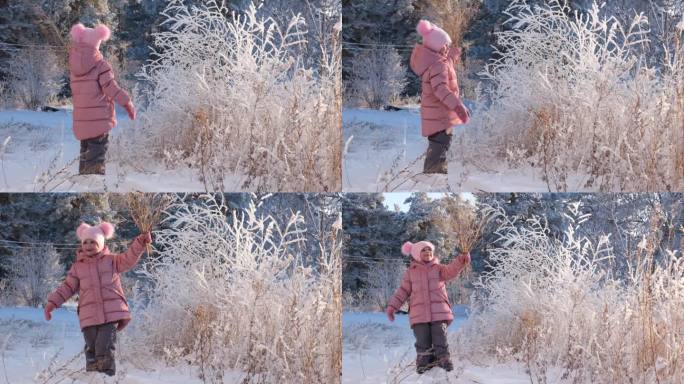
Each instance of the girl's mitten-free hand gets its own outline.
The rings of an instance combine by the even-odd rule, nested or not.
[[[470,114],[468,110],[463,103],[460,103],[460,105],[456,107],[455,111],[457,115],[462,122],[463,124],[467,124],[469,122],[470,118]]]
[[[45,319],[46,321],[50,321],[52,317],[51,312],[56,308],[55,305],[49,302],[48,302],[44,309],[44,313]]]
[[[395,311],[392,307],[388,306],[386,310],[386,314],[391,323],[392,322],[395,320],[395,316],[394,315]]]
[[[135,120],[136,114],[135,108],[132,102],[130,100],[124,107],[128,115],[130,120]]]
[[[143,245],[147,245],[151,243],[152,241],[151,233],[149,232],[144,232],[146,233],[141,233],[138,237],[138,238],[141,242]]]

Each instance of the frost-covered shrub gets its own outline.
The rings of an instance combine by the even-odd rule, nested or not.
[[[373,47],[368,49],[364,48],[362,52],[355,55],[352,62],[349,83],[346,88],[351,94],[351,98],[370,108],[378,109],[388,105],[396,100],[404,89],[407,83],[406,74],[406,69],[402,62],[403,60],[395,48],[387,47]]]
[[[667,228],[661,212],[651,218],[650,231],[623,254],[615,254],[610,236],[581,235],[582,222],[588,218],[577,205],[570,207],[568,217],[572,220],[562,239],[551,238],[545,221],[537,217],[522,222],[514,218],[506,218],[498,231],[498,246],[490,250],[491,270],[482,274],[477,284],[481,294],[475,297],[472,315],[456,337],[459,351],[473,359],[495,356],[504,361],[516,359],[527,365],[532,382],[575,382],[610,383],[647,382],[676,383],[684,381],[684,366],[681,362],[680,352],[684,346],[684,315],[681,310],[684,300],[684,266],[680,250],[657,250]],[[615,268],[618,258],[626,259],[626,270]]]
[[[205,196],[202,200],[190,203],[178,202],[171,206],[163,223],[164,229],[154,234],[159,256],[143,266],[144,274],[151,284],[138,294],[144,308],[137,324],[135,342],[171,362],[187,361],[199,367],[201,376],[208,382],[224,382],[220,379],[229,369],[244,372],[244,382],[329,383],[338,381],[341,367],[341,277],[339,229],[337,225],[327,228],[327,237],[317,245],[321,255],[312,263],[303,262],[307,257],[304,239],[305,224],[300,214],[293,214],[286,223],[280,223],[268,216],[258,216],[254,205],[243,211],[234,211],[213,197]]]
[[[8,77],[7,90],[12,99],[22,107],[34,110],[47,105],[58,93],[62,85],[62,77],[65,71],[60,65],[57,57],[53,50],[45,49],[26,48],[14,51],[8,62]]]
[[[64,267],[59,263],[60,255],[51,244],[45,246],[21,248],[10,257],[9,264],[10,277],[8,290],[13,297],[15,303],[28,306],[35,307],[39,306],[44,303],[48,294],[60,281],[64,273]]]
[[[220,190],[240,188],[249,190],[308,191],[338,190],[341,180],[339,172],[340,144],[340,104],[339,59],[334,44],[323,48],[327,53],[316,68],[306,66],[297,54],[306,43],[304,18],[293,16],[287,25],[281,26],[271,18],[258,17],[255,5],[242,14],[232,13],[227,5],[212,0],[202,4],[186,5],[180,0],[172,0],[162,13],[164,30],[154,34],[154,57],[144,65],[141,77],[150,87],[143,95],[149,104],[140,115],[140,126],[131,128],[125,135],[127,155],[131,146],[139,157],[136,162],[163,160],[169,167],[184,163],[200,170],[206,190]],[[240,185],[224,185],[230,176]]]
[[[684,120],[682,42],[678,39],[659,60],[658,66],[649,66],[643,52],[649,41],[649,21],[642,15],[635,15],[630,25],[623,25],[616,18],[603,15],[600,7],[596,4],[586,13],[573,13],[563,1],[553,0],[544,5],[531,5],[523,0],[515,0],[508,7],[510,30],[498,32],[498,58],[488,63],[482,75],[495,84],[491,94],[491,108],[474,123],[481,125],[477,130],[498,148],[498,155],[505,157],[515,164],[526,162],[540,168],[550,190],[575,190],[582,188],[601,190],[669,190],[681,188],[684,177],[681,166],[683,149],[682,124]],[[581,179],[572,179],[577,174],[588,175]]]
[[[380,261],[370,261],[367,268],[363,274],[363,281],[365,285],[364,298],[367,304],[371,305],[373,310],[377,310],[384,311],[388,304],[394,292],[400,285],[402,277],[406,269],[403,260],[399,259],[383,259]]]

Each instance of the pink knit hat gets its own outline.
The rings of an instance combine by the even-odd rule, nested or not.
[[[84,43],[99,49],[100,43],[109,39],[111,35],[111,31],[106,25],[102,24],[99,25],[94,28],[86,28],[83,24],[79,23],[72,26],[70,33],[73,41],[79,43]]]
[[[431,242],[425,241],[420,241],[416,243],[412,243],[408,241],[402,245],[401,251],[405,255],[411,255],[415,261],[421,262],[420,252],[423,248],[428,247],[434,252],[435,247]]]
[[[439,51],[445,46],[452,43],[451,39],[447,33],[442,29],[433,24],[426,20],[420,20],[416,28],[417,32],[423,39],[423,44],[429,48],[434,51]]]
[[[113,237],[114,231],[114,227],[111,223],[105,222],[101,222],[100,224],[93,226],[83,223],[76,229],[77,236],[81,242],[85,241],[87,239],[91,239],[96,241],[99,247],[98,249],[100,250],[104,248],[104,243],[105,239],[109,239]]]

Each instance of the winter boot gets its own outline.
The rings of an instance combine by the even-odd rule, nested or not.
[[[98,370],[98,365],[96,361],[86,361],[86,372],[97,372]]]
[[[452,371],[454,367],[449,355],[445,356],[444,356],[437,361],[438,366],[448,372]]]
[[[433,364],[434,358],[431,352],[425,352],[423,353],[419,353],[416,360],[416,371],[418,374],[422,374],[426,372],[434,366]]]

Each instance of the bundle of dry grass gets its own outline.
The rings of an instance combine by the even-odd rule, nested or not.
[[[426,15],[431,18],[447,32],[452,39],[454,46],[460,46],[463,44],[463,36],[477,15],[480,9],[480,3],[472,0],[426,0]]]
[[[451,195],[440,200],[440,207],[433,216],[433,222],[438,229],[445,234],[448,239],[453,242],[458,252],[462,253],[466,253],[479,246],[486,229],[499,212],[497,209],[489,206],[476,206],[457,195]]]
[[[126,195],[126,203],[128,207],[130,216],[141,233],[146,233],[151,232],[154,227],[160,222],[163,213],[171,203],[172,197],[167,194],[156,194],[137,192],[133,192]],[[147,248],[148,257],[151,253],[151,247],[148,243]]]

